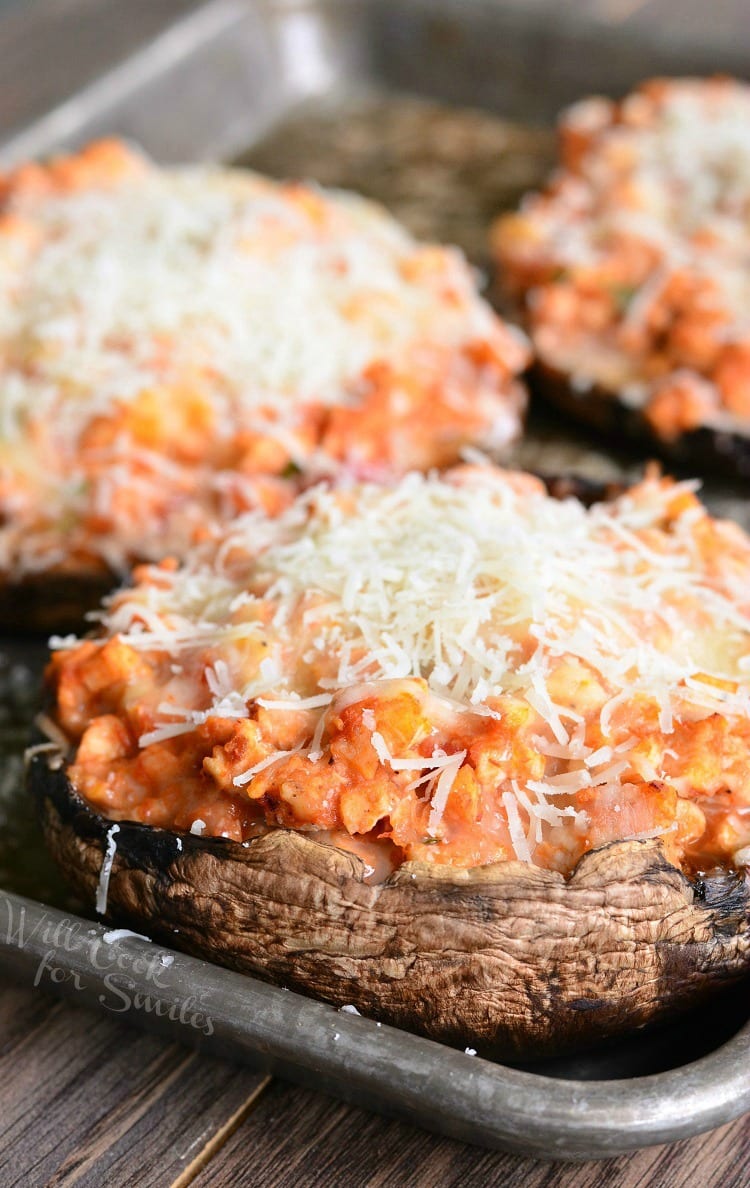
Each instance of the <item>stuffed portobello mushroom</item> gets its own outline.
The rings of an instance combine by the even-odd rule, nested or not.
[[[608,503],[555,499],[530,475],[479,465],[382,484],[349,483],[311,488],[276,517],[249,511],[186,561],[139,568],[133,586],[110,597],[91,638],[58,640],[48,671],[48,741],[32,751],[29,774],[48,843],[79,894],[107,918],[215,961],[442,1040],[524,1057],[579,1047],[672,1014],[750,970],[750,903],[745,873],[750,845],[750,540],[737,526],[710,518],[689,485],[651,476]]]
[[[525,394],[517,378],[529,355],[523,334],[502,322],[479,295],[472,271],[458,250],[418,243],[381,208],[354,195],[218,168],[161,169],[123,143],[108,140],[43,165],[24,165],[0,177],[0,599],[29,626],[46,626],[57,609],[57,628],[90,607],[92,581],[113,586],[139,561],[185,556],[233,516],[255,506],[277,511],[292,495],[290,478],[311,479],[340,469],[373,477],[456,463],[464,446],[477,443],[499,454],[520,431]],[[50,581],[65,588],[63,599],[46,593]]]
[[[536,356],[532,377],[535,388],[572,416],[620,438],[639,440],[677,464],[749,477],[750,473],[750,335],[746,314],[750,290],[748,259],[750,215],[750,88],[729,78],[659,79],[646,82],[619,103],[596,97],[581,101],[563,114],[560,124],[560,165],[543,192],[528,195],[519,212],[499,219],[493,237],[501,287],[518,308],[531,333]]]

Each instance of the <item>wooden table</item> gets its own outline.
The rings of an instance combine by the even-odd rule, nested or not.
[[[363,1111],[238,1066],[212,1060],[71,1005],[25,989],[5,987],[0,991],[0,1188],[63,1188],[224,1186],[241,1185],[251,1188],[439,1188],[501,1185],[505,1188],[610,1188],[652,1185],[664,1188],[746,1188],[750,1180],[750,1120],[743,1119],[703,1137],[599,1163],[553,1164],[475,1149]]]
[[[745,1188],[750,1182],[750,1120],[742,1119],[708,1136],[596,1164],[548,1164],[475,1149],[373,1115],[238,1066],[212,1060],[35,991],[0,986],[0,1187],[139,1185],[343,1186],[441,1187],[503,1184],[504,1188],[579,1188],[651,1184],[668,1188]],[[1,135],[16,129],[65,96],[197,1],[39,0],[11,5],[0,20]],[[672,0],[655,3],[580,0],[581,7],[625,22],[639,12],[656,25],[661,13],[678,11]],[[724,19],[739,25],[747,14],[741,2],[723,0]],[[689,5],[690,21],[713,20],[708,6]]]

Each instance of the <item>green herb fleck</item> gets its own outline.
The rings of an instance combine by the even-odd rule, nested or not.
[[[610,291],[613,302],[619,314],[624,314],[627,310],[631,302],[637,291],[637,287],[630,285],[622,285],[618,284],[611,286]]]

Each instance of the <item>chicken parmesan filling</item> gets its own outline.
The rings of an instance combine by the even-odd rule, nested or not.
[[[467,867],[514,859],[568,872],[585,851],[615,840],[660,837],[671,860],[696,867],[745,861],[750,836],[750,540],[737,526],[710,518],[688,485],[650,477],[615,501],[591,507],[551,498],[535,478],[489,467],[460,467],[441,476],[410,474],[395,485],[358,484],[314,487],[274,519],[257,509],[239,518],[188,563],[140,567],[134,585],[109,599],[97,638],[59,640],[48,674],[57,722],[73,745],[69,779],[89,803],[107,816],[241,840],[272,826],[303,830],[393,864],[413,860]]]
[[[750,87],[727,79],[657,80],[644,84],[618,104],[596,97],[574,105],[561,120],[561,167],[543,193],[528,196],[520,212],[498,221],[495,243],[506,286],[524,300],[535,346],[543,362],[566,373],[580,394],[595,385],[643,411],[652,428],[666,441],[705,424],[716,430],[747,433],[750,416],[750,324],[746,315],[750,298]]]
[[[48,569],[127,568],[132,561],[184,554],[226,519],[251,506],[279,507],[288,494],[277,478],[297,469],[318,474],[337,469],[372,476],[456,462],[464,445],[480,441],[499,451],[518,433],[522,395],[515,378],[528,359],[524,336],[503,324],[477,294],[474,275],[458,250],[418,244],[385,211],[352,195],[328,193],[312,186],[276,183],[249,173],[205,168],[161,170],[122,144],[103,141],[70,158],[18,169],[0,180],[0,571],[14,576]]]

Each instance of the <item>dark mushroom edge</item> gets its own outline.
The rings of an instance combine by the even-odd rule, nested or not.
[[[21,632],[25,634],[76,631],[84,624],[86,613],[98,608],[103,597],[121,583],[122,578],[109,571],[81,571],[62,574],[41,572],[14,580],[10,578],[0,581],[0,619],[4,632]]]
[[[747,434],[726,432],[703,426],[683,433],[673,440],[667,440],[655,432],[641,409],[629,406],[619,394],[594,383],[582,390],[572,384],[570,375],[537,356],[528,374],[529,389],[578,422],[585,424],[613,440],[647,447],[676,467],[747,480],[750,476],[750,425]]]
[[[579,1049],[686,1010],[750,971],[750,888],[743,872],[728,871],[691,881],[666,859],[658,840],[616,842],[585,854],[569,877],[516,861],[462,870],[409,862],[381,883],[366,883],[364,863],[357,856],[299,832],[277,828],[245,844],[120,821],[107,893],[106,919],[197,956],[340,1006],[352,1003],[362,1014],[452,1044],[473,1046],[500,1058],[529,1058]],[[46,843],[76,892],[93,911],[112,821],[92,810],[68,781],[63,754],[50,748],[29,753],[29,787],[38,804]]]

